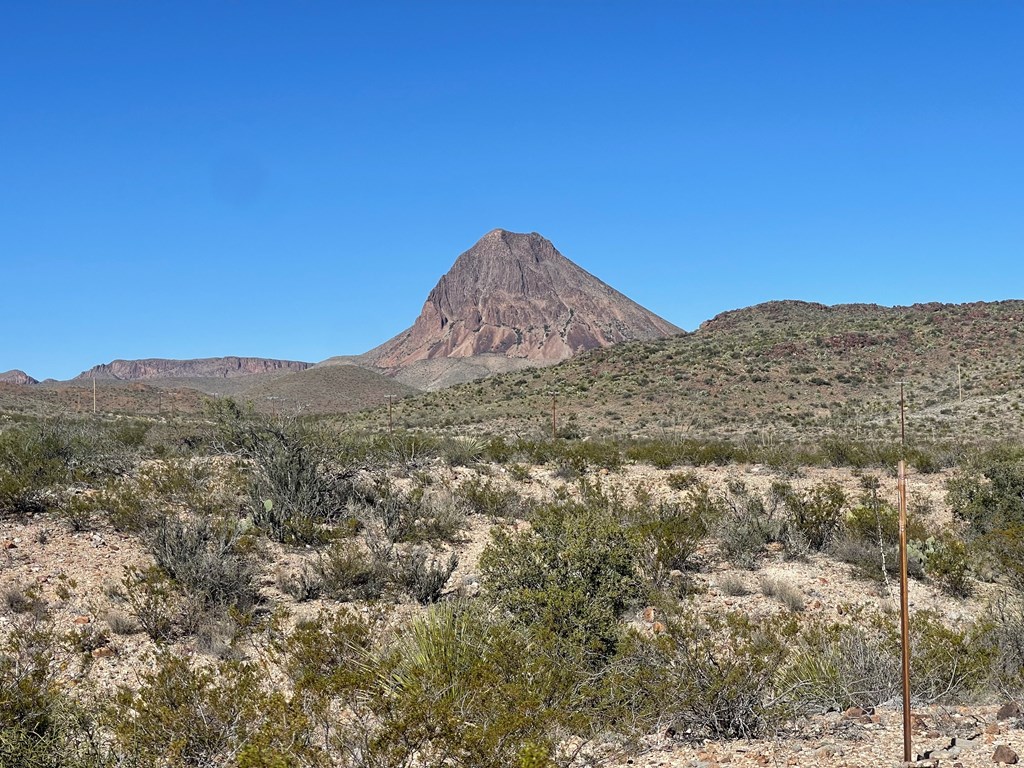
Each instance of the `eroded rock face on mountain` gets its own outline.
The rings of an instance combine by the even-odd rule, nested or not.
[[[311,367],[311,363],[261,358],[229,356],[225,357],[182,360],[161,359],[115,360],[110,363],[98,365],[80,374],[76,379],[116,379],[129,381],[172,378],[233,378],[277,371],[301,371]]]
[[[38,381],[21,370],[14,369],[6,372],[0,373],[0,383],[5,383],[23,385],[36,384]]]
[[[654,339],[677,333],[681,330],[629,299],[560,254],[549,241],[536,233],[521,234],[495,229],[462,254],[429,294],[421,313],[413,326],[367,355],[375,365],[387,369],[399,369],[419,361],[441,358],[462,358],[488,354],[528,360],[540,364],[558,362],[586,350],[630,340]]]

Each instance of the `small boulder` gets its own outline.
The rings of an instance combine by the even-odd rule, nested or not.
[[[1005,745],[998,745],[996,748],[992,758],[993,762],[1004,764],[1017,764],[1019,760],[1017,753],[1012,749]]]
[[[1015,702],[1011,701],[1001,706],[996,714],[996,719],[1001,721],[1017,717],[1021,714],[1020,706]]]

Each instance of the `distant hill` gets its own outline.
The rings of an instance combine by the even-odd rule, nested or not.
[[[115,379],[125,381],[142,381],[160,379],[221,378],[235,378],[281,371],[300,371],[310,367],[312,363],[251,357],[222,357],[178,360],[155,358],[136,360],[115,360],[110,363],[98,365],[79,374],[75,379]]]
[[[728,312],[707,321],[695,332],[659,340],[627,343],[586,353],[549,368],[507,374],[406,400],[396,408],[396,416],[404,425],[518,433],[545,430],[554,392],[563,421],[571,417],[582,433],[715,436],[770,441],[778,438],[799,439],[837,432],[862,437],[896,434],[899,381],[906,381],[909,432],[921,438],[947,439],[960,435],[1010,437],[1024,434],[1021,416],[1024,411],[1024,301],[954,305],[924,304],[905,307],[866,305],[827,306],[784,300]]]
[[[195,415],[202,414],[207,396],[194,389],[157,387],[139,382],[126,382],[113,379],[96,379],[97,412],[147,416]],[[62,414],[87,414],[92,412],[93,396],[93,382],[84,380],[63,382],[49,380],[30,386],[0,383],[0,411],[35,416],[52,416]]]
[[[316,367],[274,378],[259,381],[238,396],[242,399],[251,401],[256,409],[266,412],[307,414],[327,414],[342,413],[386,404],[390,396],[396,400],[418,393],[415,389],[373,371],[353,365],[333,365]]]
[[[370,364],[419,387],[434,388],[499,371],[555,363],[582,352],[632,340],[654,339],[678,333],[680,329],[633,302],[559,253],[550,242],[537,233],[519,234],[496,228],[459,257],[429,294],[420,315],[410,328],[361,357]]]

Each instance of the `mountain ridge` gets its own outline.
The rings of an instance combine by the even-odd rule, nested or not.
[[[193,378],[235,378],[280,371],[300,371],[312,367],[312,363],[256,357],[225,356],[221,357],[185,359],[149,358],[131,360],[117,359],[108,363],[96,365],[74,377],[73,381],[92,378],[128,381],[141,381],[174,378],[184,379]]]
[[[908,431],[934,440],[957,439],[968,431],[987,440],[1024,435],[1024,366],[1018,353],[1024,338],[1024,300],[957,304],[921,303],[907,307],[866,304],[828,305],[784,300],[718,313],[692,333],[592,350],[527,376],[513,373],[496,376],[481,385],[459,386],[406,400],[396,408],[396,423],[411,427],[464,429],[487,433],[527,434],[536,429],[537,415],[550,408],[552,395],[557,396],[562,419],[572,416],[582,434],[673,435],[755,440],[806,439],[838,432],[867,438],[898,434],[899,381],[906,385]],[[363,424],[371,428],[380,415],[367,413]]]

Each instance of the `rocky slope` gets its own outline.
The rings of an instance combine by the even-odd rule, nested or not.
[[[375,365],[394,373],[420,361],[495,355],[546,365],[568,358],[580,352],[626,341],[654,339],[678,333],[680,329],[650,312],[585,271],[558,252],[550,242],[537,233],[521,234],[495,229],[462,254],[432,290],[414,325],[365,356]]]
[[[37,384],[38,381],[21,370],[16,369],[0,373],[0,383],[5,383],[21,385]]]
[[[562,414],[576,418],[583,433],[678,435],[766,440],[846,434],[863,438],[898,434],[899,381],[906,382],[908,434],[923,439],[1003,439],[1024,434],[1024,371],[1019,348],[1024,335],[1024,301],[964,304],[921,304],[903,308],[868,305],[824,305],[784,300],[724,313],[704,323],[696,332],[660,340],[629,343],[589,352],[530,375],[514,374],[493,377],[483,385],[461,386],[404,401],[395,417],[410,426],[473,425],[476,429],[519,433],[536,423],[537,415],[550,409],[551,395],[557,393]]]
[[[311,367],[312,363],[251,357],[224,357],[180,360],[154,358],[138,360],[115,360],[110,363],[96,366],[78,375],[75,380],[95,378],[133,381],[161,379],[214,378],[234,378],[276,372],[301,371]]]

